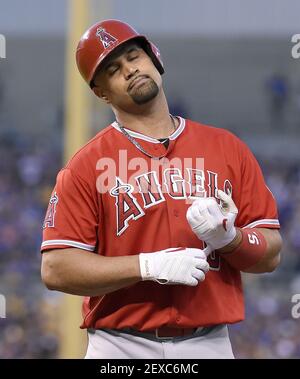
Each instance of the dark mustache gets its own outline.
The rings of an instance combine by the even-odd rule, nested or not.
[[[131,89],[135,82],[137,80],[141,78],[149,78],[149,76],[147,75],[140,75],[136,77],[131,81],[131,82],[128,87],[128,91]]]

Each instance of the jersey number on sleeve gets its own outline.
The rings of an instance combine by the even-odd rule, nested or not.
[[[248,237],[249,243],[255,245],[255,244],[258,245],[260,244],[258,237],[254,231],[253,234],[248,234]]]

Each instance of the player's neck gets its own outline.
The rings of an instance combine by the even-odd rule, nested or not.
[[[140,113],[132,113],[116,110],[114,110],[117,119],[120,124],[126,128],[157,139],[161,138],[165,138],[174,132],[174,123],[170,117],[167,102],[163,93],[162,96],[156,100],[152,105],[148,107],[144,107]]]

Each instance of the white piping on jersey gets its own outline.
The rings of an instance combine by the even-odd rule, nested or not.
[[[144,140],[151,143],[160,144],[161,142],[156,139],[131,130],[129,129],[124,128],[128,134],[135,138]],[[185,127],[185,119],[179,116],[175,116],[179,119],[180,122],[178,127],[168,138],[171,140],[175,140],[183,131]],[[112,126],[121,133],[122,133],[119,127],[117,122],[112,122]]]
[[[259,225],[267,225],[269,224],[271,226],[277,225],[275,226],[280,226],[279,220],[275,219],[262,219],[251,223],[243,227],[244,228],[253,228]]]
[[[94,251],[95,250],[95,246],[86,244],[83,243],[70,240],[47,240],[43,242],[41,246],[42,248],[55,245],[59,245],[70,246],[86,250],[90,251]]]

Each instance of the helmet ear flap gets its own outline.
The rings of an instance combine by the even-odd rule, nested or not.
[[[144,46],[143,47],[146,53],[149,55],[153,62],[155,66],[161,75],[164,73],[164,69],[163,62],[162,63],[160,52],[156,45],[151,42],[152,41],[145,40]]]

